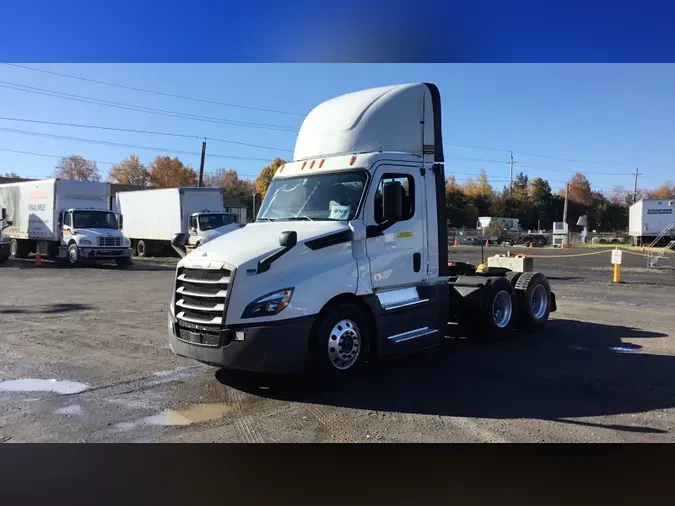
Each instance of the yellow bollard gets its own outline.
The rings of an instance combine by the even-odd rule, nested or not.
[[[620,275],[620,258],[618,263],[614,263],[613,283],[619,283],[621,282]],[[616,250],[619,250],[619,246],[616,246]]]

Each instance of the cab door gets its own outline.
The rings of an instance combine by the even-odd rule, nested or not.
[[[419,167],[399,165],[381,165],[374,172],[373,181],[370,186],[364,216],[367,229],[366,249],[370,264],[370,272],[372,284],[375,290],[386,290],[415,285],[426,279],[427,275],[425,243],[426,244],[424,220],[425,207],[424,202],[425,185]],[[383,193],[385,183],[394,181],[400,183],[402,213],[400,219],[392,223],[384,219],[383,210]]]

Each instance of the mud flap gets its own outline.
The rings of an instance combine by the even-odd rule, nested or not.
[[[550,312],[555,312],[557,309],[556,300],[554,292],[551,291],[550,294]]]

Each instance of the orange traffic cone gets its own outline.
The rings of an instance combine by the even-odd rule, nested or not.
[[[455,236],[453,244],[453,247],[457,247],[458,245],[458,241],[456,236]]]
[[[486,240],[485,245],[485,247],[488,247],[489,245],[489,240]]]
[[[41,255],[40,253],[36,253],[35,258],[35,265],[40,265],[42,264]]]
[[[529,242],[529,244],[528,248],[533,248],[533,243],[531,242]]]

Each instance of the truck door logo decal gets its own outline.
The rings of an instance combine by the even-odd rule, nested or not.
[[[648,209],[647,212],[648,215],[664,215],[671,214],[673,213],[673,209],[669,208],[670,209]]]
[[[411,231],[404,231],[400,232],[397,232],[396,237],[399,238],[408,238],[413,237],[413,232]]]

